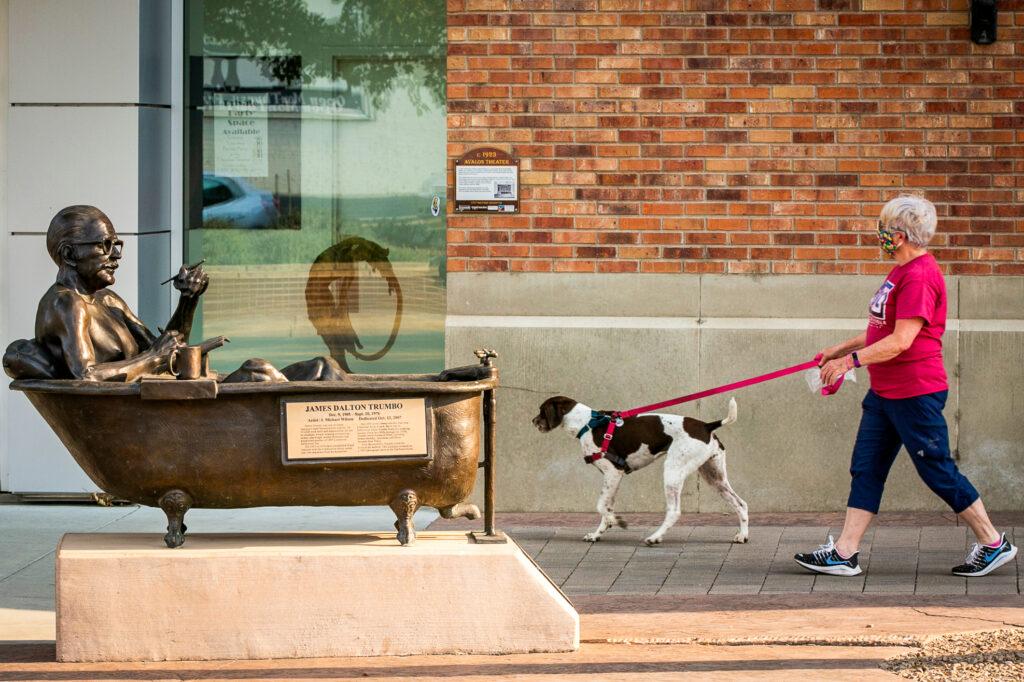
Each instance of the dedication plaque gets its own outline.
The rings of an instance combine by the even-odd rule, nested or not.
[[[303,463],[390,459],[429,459],[427,412],[425,398],[371,398],[367,399],[321,399],[315,400],[283,399],[281,404],[283,459],[285,463]]]
[[[503,151],[495,148],[478,148],[465,154],[455,162],[455,213],[480,212],[518,213],[519,209],[519,161]]]

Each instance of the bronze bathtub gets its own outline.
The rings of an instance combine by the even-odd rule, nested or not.
[[[184,542],[184,515],[191,507],[220,508],[305,505],[318,506],[390,505],[397,515],[398,540],[404,545],[416,539],[411,516],[421,506],[436,507],[443,517],[479,517],[477,506],[464,502],[473,490],[478,466],[485,466],[485,534],[493,537],[493,419],[497,369],[480,367],[479,378],[462,381],[438,381],[438,375],[353,375],[344,382],[238,383],[164,381],[128,384],[56,380],[12,381],[10,388],[24,392],[93,482],[113,497],[163,509],[168,519],[167,546],[178,547]],[[415,405],[423,398],[427,454],[415,456],[356,456],[341,460],[287,460],[284,422],[285,405],[292,400],[307,404],[384,399],[411,399]],[[482,422],[485,460],[479,463]]]

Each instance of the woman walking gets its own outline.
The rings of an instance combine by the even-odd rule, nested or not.
[[[1013,559],[1018,549],[993,527],[978,492],[958,469],[950,454],[947,426],[942,412],[949,388],[942,358],[942,336],[946,323],[947,296],[942,271],[926,247],[935,234],[937,219],[934,204],[922,198],[902,195],[888,202],[882,209],[877,232],[881,249],[897,263],[870,302],[867,332],[823,350],[819,366],[823,383],[829,386],[853,367],[867,366],[872,385],[862,404],[862,417],[853,452],[850,470],[852,478],[844,527],[837,542],[831,537],[818,550],[793,557],[800,565],[812,571],[835,575],[859,575],[858,546],[879,508],[885,481],[901,446],[905,446],[920,477],[971,529],[978,540],[964,563],[953,568],[952,574],[970,577],[984,576]]]

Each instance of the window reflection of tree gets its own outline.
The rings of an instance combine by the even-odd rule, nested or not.
[[[284,82],[301,81],[308,84],[318,78],[335,78],[335,55],[364,58],[346,60],[346,72],[338,75],[362,87],[374,109],[386,108],[392,90],[403,88],[420,111],[445,103],[446,0],[329,0],[323,12],[312,9],[306,0],[204,0],[203,42],[239,54],[258,55],[265,76]],[[423,101],[424,90],[433,103]],[[295,60],[289,55],[302,55],[302,60]]]

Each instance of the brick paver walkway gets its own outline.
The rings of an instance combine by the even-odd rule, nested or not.
[[[575,526],[502,526],[568,595],[629,594],[659,595],[829,593],[948,595],[1017,595],[1021,593],[1021,557],[985,578],[968,579],[950,575],[950,568],[963,560],[974,538],[964,526],[883,526],[870,530],[861,549],[862,575],[852,577],[814,575],[795,564],[791,558],[795,552],[814,550],[830,533],[838,537],[839,528],[826,525],[751,526],[749,543],[741,545],[730,542],[737,529],[733,526],[676,526],[661,546],[646,547],[641,540],[652,532],[655,526],[610,530],[599,543],[586,543],[581,538],[590,528]],[[1016,539],[1024,540],[1024,526],[1012,530]]]

